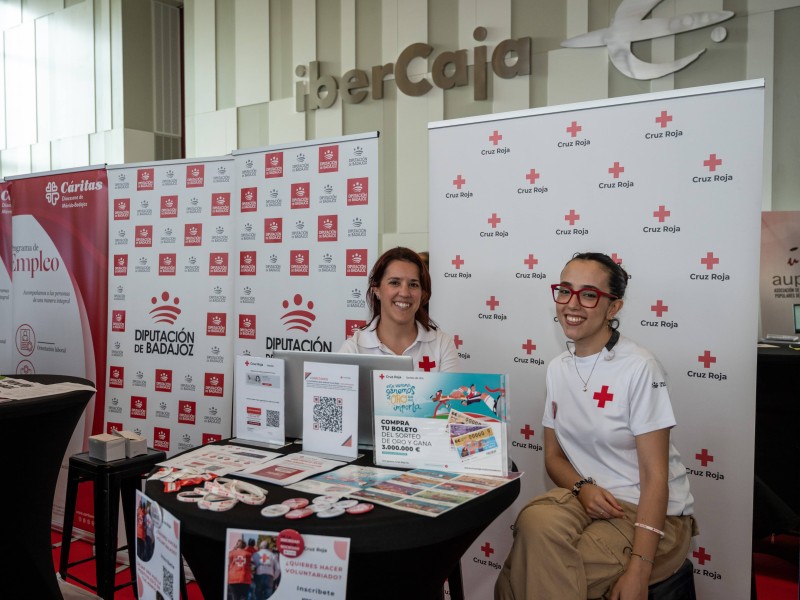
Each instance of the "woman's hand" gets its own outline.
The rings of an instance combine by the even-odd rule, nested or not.
[[[648,594],[648,585],[649,573],[645,572],[638,572],[635,566],[629,565],[629,567],[617,581],[613,587],[610,596],[610,600],[647,600]]]
[[[578,497],[586,512],[591,518],[598,519],[622,518],[626,517],[621,506],[611,492],[597,485],[588,484],[582,486],[579,492]]]

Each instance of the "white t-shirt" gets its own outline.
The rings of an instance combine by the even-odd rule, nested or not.
[[[417,321],[417,339],[403,352],[403,356],[412,356],[415,371],[458,371],[459,358],[452,337],[439,329],[427,330]],[[383,345],[376,334],[377,320],[366,328],[357,331],[345,341],[339,351],[345,353],[383,355],[396,355],[389,348]]]
[[[622,336],[610,352],[604,348],[598,356],[574,357],[567,350],[549,363],[547,373],[547,395],[543,425],[554,430],[559,443],[570,462],[582,478],[591,477],[619,499],[638,504],[640,496],[639,466],[634,436],[666,428],[672,428],[676,423],[672,409],[663,368],[652,354],[627,338]],[[669,498],[667,516],[693,514],[693,502],[685,467],[674,445],[670,440],[668,460]],[[588,384],[587,391],[583,391],[585,380]]]

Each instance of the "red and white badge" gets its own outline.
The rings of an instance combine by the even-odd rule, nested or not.
[[[374,509],[374,505],[370,503],[359,503],[354,506],[346,509],[345,509],[348,514],[364,514],[369,512]]]
[[[315,513],[311,509],[307,508],[300,508],[291,510],[284,515],[286,519],[295,520],[302,519],[310,516]]]
[[[279,533],[276,542],[277,548],[280,554],[289,558],[295,558],[300,556],[303,552],[305,547],[303,538],[301,534],[295,530],[289,529],[285,529]]]
[[[304,508],[309,505],[309,500],[305,498],[299,497],[297,498],[291,498],[285,500],[281,503],[288,506],[292,509],[300,509]]]

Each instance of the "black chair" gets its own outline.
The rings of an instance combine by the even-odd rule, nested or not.
[[[648,600],[696,600],[696,595],[693,578],[693,563],[688,558],[675,573],[665,580],[657,583],[650,586],[648,592]]]
[[[90,458],[87,452],[71,456],[69,462],[59,574],[64,581],[70,578],[96,591],[101,598],[111,599],[117,589],[132,584],[136,595],[135,555],[135,491],[140,488],[142,479],[160,462],[166,460],[166,453],[148,448],[148,454],[107,462]],[[69,553],[79,484],[91,480],[94,486],[95,542],[95,557],[69,563]],[[131,581],[119,586],[115,585],[116,565],[116,551],[127,548],[130,564]],[[69,568],[90,560],[96,560],[96,586],[82,580],[68,573]],[[120,497],[123,505],[123,518],[128,545],[117,549],[117,538]]]

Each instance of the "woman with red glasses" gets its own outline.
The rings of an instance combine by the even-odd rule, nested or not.
[[[669,436],[675,422],[663,368],[652,354],[618,332],[618,317],[629,278],[625,270],[604,253],[577,253],[563,268],[560,283],[551,286],[558,319],[567,338],[567,349],[548,365],[546,406],[543,420],[546,470],[556,488],[532,500],[520,513],[514,527],[514,543],[495,586],[495,599],[505,600],[609,598],[613,600],[646,600],[650,584],[666,579],[684,563],[695,528],[693,517],[693,502],[685,467]]]

